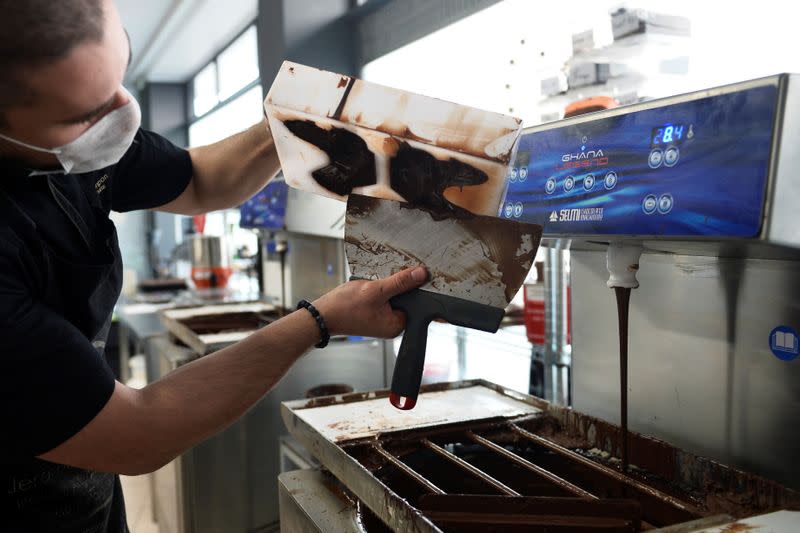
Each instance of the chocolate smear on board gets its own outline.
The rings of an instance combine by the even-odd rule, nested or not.
[[[283,123],[295,135],[301,139],[319,148],[327,154],[330,160],[329,164],[313,171],[312,176],[322,187],[336,194],[347,195],[355,188],[376,184],[375,157],[361,137],[356,134],[341,128],[324,129],[307,120],[288,120]]]
[[[440,160],[424,150],[411,147],[408,143],[402,142],[395,156],[390,162],[391,187],[412,206],[426,211],[436,220],[447,218],[473,218],[472,213],[448,201],[444,196],[445,190],[451,187],[460,187],[480,185],[489,181],[486,173],[470,165],[454,159]]]

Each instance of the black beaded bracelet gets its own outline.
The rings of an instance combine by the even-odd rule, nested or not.
[[[297,310],[303,308],[309,311],[309,312],[315,320],[320,330],[321,338],[320,342],[315,345],[316,348],[325,348],[328,344],[330,340],[330,334],[326,324],[322,316],[313,304],[305,300],[300,300],[297,305]]]

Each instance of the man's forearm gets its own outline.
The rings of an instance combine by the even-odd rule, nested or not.
[[[140,391],[143,411],[151,420],[149,433],[154,441],[150,443],[157,465],[168,461],[189,447],[216,433],[236,420],[281,380],[295,361],[319,340],[318,326],[307,311],[301,310],[257,332],[240,343],[202,358],[176,370],[165,377]]]
[[[197,360],[174,371],[160,380],[140,390],[135,390],[118,383],[112,397],[97,417],[71,439],[40,457],[44,459],[94,470],[136,475],[153,471],[191,447],[231,424],[254,404],[282,378],[294,362],[319,340],[319,328],[308,311],[300,310],[258,331],[243,341]],[[107,445],[98,451],[97,442],[103,442]]]
[[[192,201],[195,212],[205,212],[238,206],[263,188],[265,184],[277,174],[280,169],[280,163],[265,119],[243,132],[210,145],[189,149],[193,164],[192,192]]]
[[[305,310],[299,310],[260,330],[241,342],[182,367],[159,381],[141,390],[135,390],[117,383],[110,399],[93,420],[66,441],[40,456],[45,460],[92,470],[128,474],[142,474],[156,469],[190,447],[232,423],[276,384],[296,360],[320,339],[320,330],[313,316]],[[406,269],[383,280],[347,282],[314,301],[315,306],[324,318],[331,335],[360,335],[387,338],[398,336],[405,324],[404,314],[390,307],[391,298],[420,286],[427,281],[425,268]]]

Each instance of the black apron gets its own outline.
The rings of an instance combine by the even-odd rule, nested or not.
[[[0,518],[0,524],[10,517],[15,531],[82,532],[80,533],[128,532],[119,477],[113,474],[99,473],[32,458],[20,463],[15,463],[6,489],[15,501],[16,515]],[[105,345],[112,321],[113,309],[120,293],[122,280],[122,267],[115,225],[94,199],[87,195],[100,223],[94,232],[58,187],[58,176],[48,176],[48,183],[52,197],[76,229],[87,248],[90,263],[79,263],[62,255],[41,239],[41,260],[45,262],[48,279],[43,300],[56,311],[69,319],[95,347],[99,357],[104,357]],[[0,204],[17,211],[22,224],[29,224],[25,231],[36,231],[36,225],[15,201],[0,188]]]

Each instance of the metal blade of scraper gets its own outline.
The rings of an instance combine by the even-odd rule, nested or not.
[[[351,276],[362,279],[379,279],[409,267],[425,265],[430,273],[430,281],[421,288],[392,299],[391,305],[407,314],[407,325],[394,371],[391,401],[397,408],[410,409],[415,405],[422,376],[428,325],[433,319],[442,319],[452,324],[492,332],[496,331],[504,315],[504,309],[520,288],[532,266],[542,233],[542,226],[464,212],[440,214],[399,202],[352,194],[348,198],[345,227],[345,249]]]

